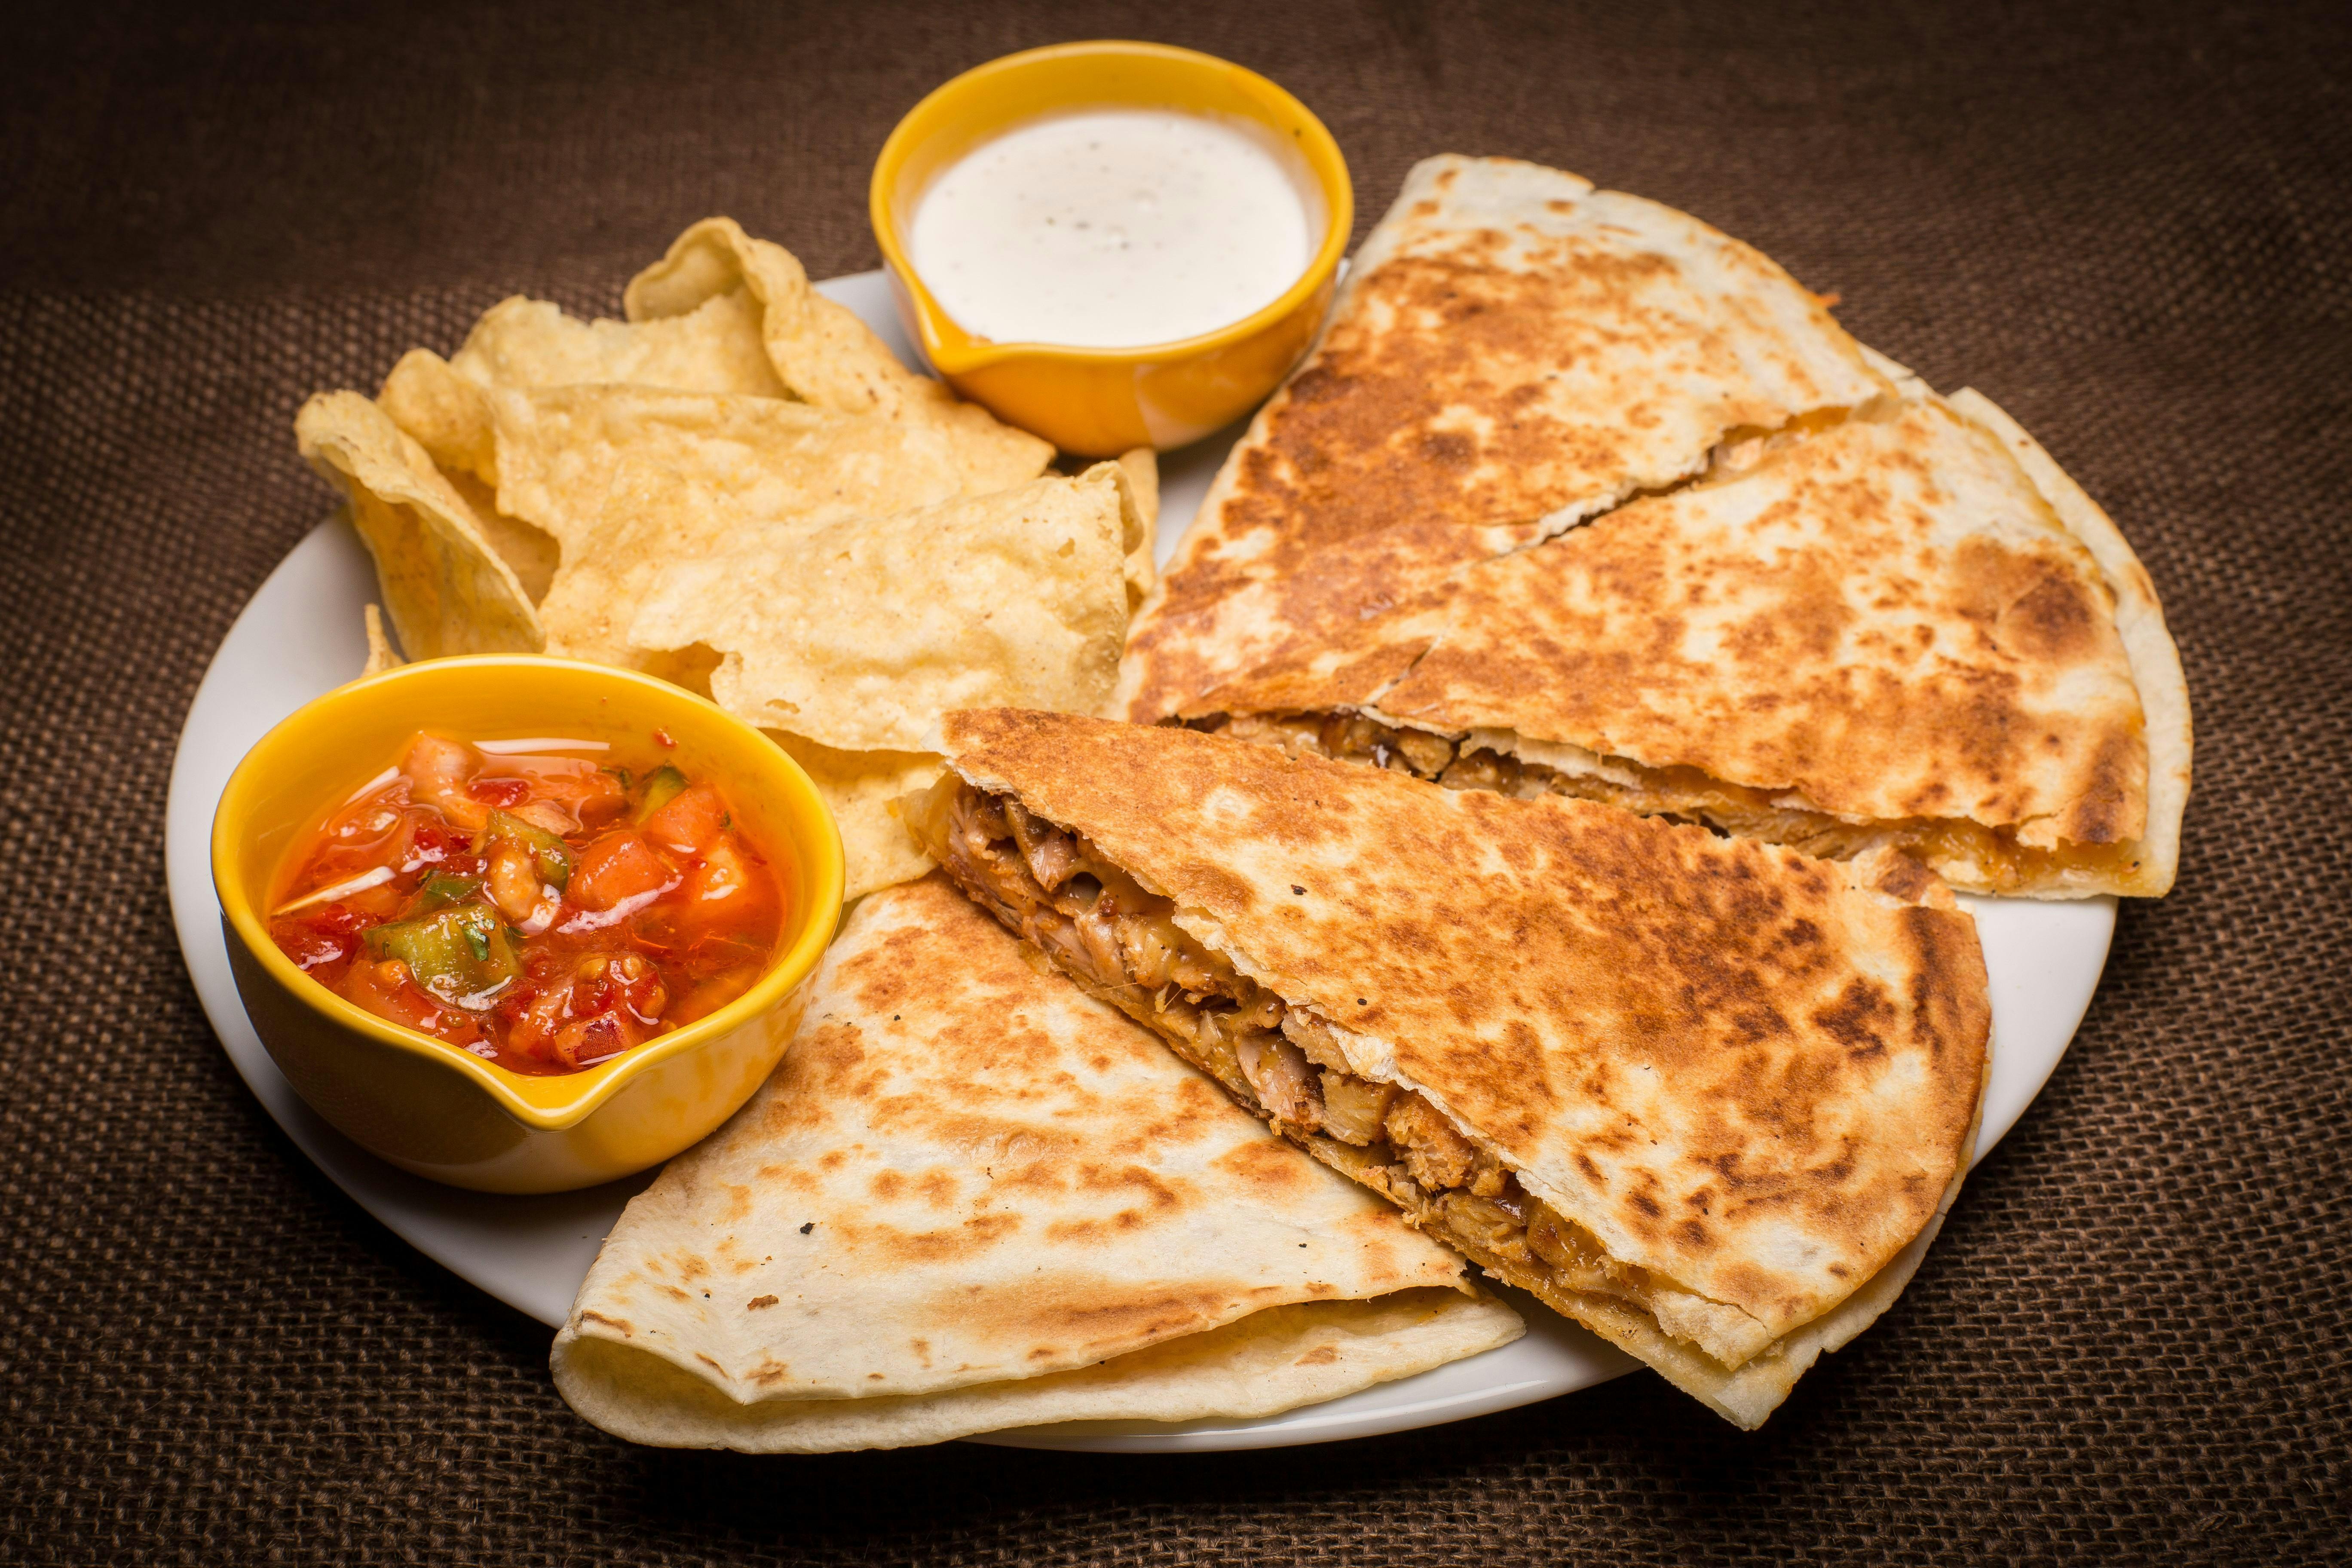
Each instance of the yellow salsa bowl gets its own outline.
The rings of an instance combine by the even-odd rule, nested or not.
[[[870,187],[871,219],[903,318],[937,372],[961,395],[1071,453],[1099,458],[1145,445],[1168,449],[1199,438],[1247,413],[1274,389],[1309,346],[1328,304],[1353,221],[1351,184],[1339,148],[1325,126],[1292,95],[1257,73],[1206,54],[1163,45],[1114,40],[1058,45],[1003,57],[953,78],[923,99],[895,128],[877,162]],[[1056,112],[1104,107],[1159,108],[1255,121],[1297,150],[1323,206],[1323,237],[1307,268],[1277,300],[1248,316],[1206,334],[1148,346],[1108,349],[988,341],[966,331],[940,308],[909,261],[906,232],[915,205],[936,175],[975,146],[1018,124]]]
[[[645,1169],[690,1146],[737,1110],[775,1067],[799,1021],[808,981],[836,929],[844,889],[842,841],[826,806],[802,769],[762,734],[701,699],[648,676],[558,658],[497,654],[418,662],[345,686],[306,705],[264,736],[233,773],[214,818],[212,863],[233,973],[247,1012],[277,1066],[312,1109],[357,1142],[409,1172],[463,1187],[499,1193],[546,1193],[592,1185]],[[673,741],[676,765],[723,787],[751,841],[766,854],[789,907],[770,966],[745,994],[711,1014],[577,1073],[527,1076],[362,1008],[302,973],[268,936],[268,899],[287,849],[392,758],[420,727],[472,739],[548,737],[645,742],[656,727]]]

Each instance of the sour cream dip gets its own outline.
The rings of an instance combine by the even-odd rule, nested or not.
[[[1170,110],[1108,108],[1051,116],[1014,128],[969,152],[940,174],[917,202],[908,230],[908,259],[940,308],[969,333],[1001,342],[1034,342],[1078,347],[1129,348],[1192,337],[1241,320],[1278,299],[1305,271],[1322,238],[1322,216],[1295,156],[1258,128]]]

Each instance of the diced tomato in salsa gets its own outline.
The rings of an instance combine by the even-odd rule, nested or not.
[[[590,911],[608,911],[634,898],[654,893],[678,881],[680,873],[636,833],[622,829],[596,839],[583,849],[568,891],[570,901]]]
[[[651,748],[630,766],[547,752],[509,755],[420,731],[385,778],[329,812],[287,858],[270,931],[279,949],[311,978],[366,1009],[527,1073],[564,1073],[592,1066],[721,1007],[749,988],[772,958],[786,910],[778,880],[760,849],[743,837],[724,793],[711,782],[690,780]]]
[[[729,828],[731,820],[725,801],[716,789],[706,784],[689,784],[645,818],[640,827],[647,838],[677,853],[698,853],[711,846]]]

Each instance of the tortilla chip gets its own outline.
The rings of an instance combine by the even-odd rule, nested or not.
[[[698,223],[628,287],[626,322],[572,319],[551,303],[514,296],[488,310],[451,361],[416,350],[396,365],[381,395],[388,413],[443,464],[499,482],[483,389],[607,384],[799,400],[833,412],[873,415],[928,431],[955,466],[965,494],[1004,489],[1039,475],[1053,455],[1050,445],[959,400],[942,384],[907,369],[854,313],[813,290],[799,262],[782,247],[750,237],[730,218]]]
[[[384,383],[376,401],[394,424],[425,448],[445,478],[467,500],[494,551],[509,565],[534,605],[545,596],[559,561],[558,546],[545,531],[499,510],[495,488],[497,472],[495,426],[488,390],[429,351],[418,348],[403,356]]]
[[[940,777],[944,764],[935,752],[884,751],[855,752],[835,750],[791,732],[771,729],[768,736],[802,765],[824,799],[841,832],[845,854],[845,901],[921,877],[936,863],[917,844],[899,816],[898,802],[906,795],[929,789]]]
[[[942,384],[908,369],[850,310],[814,292],[799,260],[779,245],[750,237],[733,219],[715,216],[693,225],[671,246],[664,259],[640,272],[626,288],[624,309],[631,324],[649,325],[699,310],[714,299],[745,289],[761,306],[761,330],[769,359],[789,393],[820,407],[932,426],[950,443],[970,494],[1004,488],[1037,476],[1053,455],[1051,444],[1001,423],[978,405],[959,401]]]
[[[385,632],[380,605],[371,603],[364,607],[363,617],[368,653],[360,676],[363,680],[406,663],[394,648]]]
[[[548,302],[512,297],[487,312],[452,360],[418,349],[401,359],[379,394],[383,411],[443,469],[445,481],[471,505],[477,529],[538,609],[551,652],[674,673],[622,643],[627,615],[655,567],[714,548],[743,523],[817,522],[855,515],[883,515],[1017,485],[1042,472],[1052,450],[901,366],[853,314],[814,293],[799,263],[779,246],[751,239],[729,219],[698,224],[631,287],[629,321],[580,321]]]
[[[572,318],[552,303],[514,296],[484,313],[450,364],[457,373],[483,385],[541,386],[587,384],[626,384],[670,389],[781,397],[790,395],[767,359],[761,334],[761,305],[749,290],[740,287],[710,297],[685,314],[638,323]]]
[[[515,574],[489,545],[478,516],[435,467],[428,454],[370,400],[354,391],[313,395],[296,419],[297,445],[314,468],[345,493],[351,518],[375,561],[385,605],[402,647],[416,658],[492,651],[539,651],[547,642],[542,627]]]
[[[451,361],[421,348],[404,356],[387,378],[378,400],[400,427],[421,443],[444,468],[463,470],[493,486],[498,480],[492,413],[486,393],[497,386],[525,388],[575,384],[634,384],[657,388],[785,398],[788,395],[767,361],[760,331],[760,307],[748,291],[739,289],[712,297],[684,315],[642,325],[572,318],[551,303],[514,296],[486,311]]]
[[[1160,506],[1159,469],[1156,451],[1150,447],[1133,448],[1120,455],[1116,461],[1128,479],[1137,525],[1128,542],[1125,574],[1129,589],[1130,615],[1139,608],[1156,581],[1156,536]]]
[[[1093,713],[1108,696],[1129,613],[1122,559],[1137,517],[1123,470],[1104,463],[1076,479],[1048,477],[1014,489],[920,510],[814,526],[742,527],[709,552],[667,564],[655,574],[627,631],[634,654],[705,645],[723,656],[710,680],[713,700],[742,719],[848,751],[919,751],[945,711],[989,704]]]
[[[494,428],[486,390],[481,384],[457,373],[449,363],[428,349],[412,349],[397,362],[378,393],[377,402],[394,425],[418,443],[445,471],[465,473],[488,485],[495,485],[497,474]]]
[[[542,530],[498,509],[496,489],[469,473],[443,467],[442,475],[472,509],[490,546],[515,574],[526,595],[536,606],[546,595],[560,564],[561,550],[554,538]]]
[[[728,548],[747,528],[800,528],[859,516],[885,515],[951,500],[962,492],[960,472],[935,431],[886,420],[844,415],[780,399],[593,385],[489,392],[499,457],[498,510],[546,532],[562,554],[540,610],[553,651],[606,662],[642,665],[625,642],[628,616],[662,567]]]

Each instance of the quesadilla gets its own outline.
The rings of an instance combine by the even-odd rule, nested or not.
[[[1974,1133],[1987,1064],[1990,1004],[1973,921],[1916,862],[1885,850],[1842,865],[1566,797],[1520,801],[1185,731],[1019,711],[950,714],[942,739],[950,772],[909,818],[957,884],[1094,994],[1116,1004],[1313,1154],[1395,1202],[1422,1228],[1629,1351],[1739,1426],[1759,1426],[1816,1358],[1864,1329],[1901,1289],[1958,1189]]]
[[[2112,523],[2043,457],[2038,477],[2011,454],[2041,452],[1981,396],[1884,403],[1833,427],[1744,451],[1719,477],[1626,505],[1543,545],[1465,568],[1424,598],[1321,639],[1178,707],[1187,721],[1233,735],[1409,771],[1451,786],[1578,795],[1844,859],[1883,845],[1905,850],[1964,890],[2050,898],[2165,893],[2172,882],[2191,749],[2185,685],[2151,585]]]
[[[1118,699],[1126,717],[1153,721],[1220,680],[1415,594],[1450,569],[1551,536],[1637,492],[1698,475],[1725,443],[1833,416],[1889,390],[1823,304],[1766,257],[1684,213],[1528,163],[1446,155],[1421,162],[1358,254],[1321,341],[1235,447],[1133,632]]]
[[[632,1201],[593,1264],[551,1353],[557,1388],[592,1423],[639,1443],[791,1452],[896,1447],[1051,1421],[1261,1416],[1409,1374],[1510,1342],[1524,1331],[1515,1312],[1466,1284],[1461,1260],[1402,1224],[1391,1210],[1280,1142],[1125,1018],[1024,957],[1014,942],[936,876],[865,900],[825,959],[782,1067],[745,1109]]]

